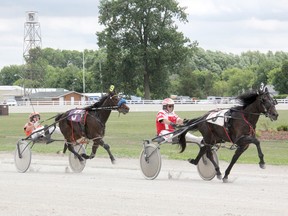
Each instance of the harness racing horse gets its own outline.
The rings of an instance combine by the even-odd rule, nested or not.
[[[110,150],[110,146],[104,143],[103,139],[105,132],[105,125],[110,115],[112,110],[116,110],[120,113],[125,114],[129,112],[129,108],[126,104],[126,101],[123,99],[118,97],[114,90],[114,86],[111,86],[108,94],[102,97],[99,101],[92,105],[81,109],[70,110],[64,113],[58,115],[55,119],[56,122],[59,122],[59,127],[66,140],[64,147],[63,153],[65,153],[67,149],[70,151],[81,161],[85,159],[91,159],[95,157],[99,145],[103,147],[108,153],[112,163],[114,163],[115,159]],[[77,144],[77,140],[78,140],[84,137],[93,141],[92,150],[91,155],[82,154],[78,154],[74,149],[73,145]],[[78,121],[75,119],[79,119]]]
[[[222,176],[219,167],[215,162],[212,155],[212,146],[218,143],[230,142],[237,146],[236,150],[222,180],[224,183],[228,182],[228,176],[233,166],[244,151],[246,151],[251,143],[255,144],[258,152],[258,156],[260,160],[259,164],[261,168],[265,168],[264,156],[261,149],[259,140],[256,137],[255,128],[261,113],[265,115],[265,116],[270,118],[271,121],[277,120],[278,116],[275,106],[278,102],[271,97],[266,87],[262,86],[259,91],[251,91],[243,94],[237,97],[240,103],[240,106],[236,106],[228,110],[227,123],[223,126],[211,123],[208,116],[214,111],[212,110],[205,114],[201,117],[190,120],[186,123],[189,129],[179,136],[179,144],[182,152],[185,150],[186,146],[185,134],[190,130],[198,130],[202,134],[204,142],[196,158],[187,160],[192,164],[197,165],[202,156],[206,153],[206,155],[211,161],[215,167],[217,178],[221,180]]]

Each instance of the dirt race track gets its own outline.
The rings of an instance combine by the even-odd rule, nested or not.
[[[236,164],[230,176],[230,182],[225,184],[215,178],[211,181],[204,181],[199,177],[196,167],[191,165],[184,161],[163,160],[161,172],[156,180],[145,180],[141,173],[138,159],[118,159],[116,165],[112,165],[108,158],[97,158],[87,161],[84,171],[80,174],[72,173],[68,167],[68,156],[54,155],[50,156],[32,155],[32,163],[29,170],[25,173],[18,173],[14,166],[13,153],[0,153],[0,216],[74,216],[78,215],[89,216],[111,216],[115,215],[124,216],[155,216],[159,215],[208,216],[281,216],[288,215],[288,166],[267,166],[265,170],[260,169],[257,164],[250,165]],[[220,160],[220,167],[223,173],[228,164]]]

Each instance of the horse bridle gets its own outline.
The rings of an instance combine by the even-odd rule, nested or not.
[[[246,112],[242,110],[241,111],[236,109],[230,108],[231,111],[239,112],[244,114],[255,115],[260,115],[264,114],[267,118],[268,117],[271,115],[271,110],[273,106],[274,104],[274,106],[278,104],[276,99],[270,97],[270,93],[268,92],[264,92],[266,93],[262,93],[258,99],[259,101],[260,99],[260,104],[261,104],[264,110],[264,112],[260,113],[256,113]],[[265,102],[263,98],[265,96],[267,96],[267,94],[269,98],[268,102],[269,100],[270,107],[267,109],[265,105]]]
[[[259,99],[262,106],[264,110],[263,114],[267,117],[271,118],[270,117],[271,113],[271,108],[272,110],[273,106],[277,105],[277,100],[273,98],[272,99],[269,93],[269,92],[266,92],[262,94]],[[265,105],[265,103],[266,103],[269,102],[269,105],[271,105],[267,108]],[[265,101],[264,98],[264,97],[268,97],[268,100]]]
[[[117,110],[123,105],[121,104],[125,104],[126,102],[126,100],[122,98],[118,101],[117,105],[110,106],[106,106],[102,107],[92,108],[95,110]],[[116,94],[108,97],[110,98],[108,99],[112,100],[114,96],[115,97],[118,97]]]

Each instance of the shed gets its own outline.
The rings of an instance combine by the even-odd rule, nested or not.
[[[55,92],[38,92],[30,95],[30,100],[33,101],[48,101],[59,102],[59,104],[63,104],[67,102],[71,102],[72,106],[74,103],[74,101],[87,101],[88,99],[88,97],[80,93],[73,91],[57,91]]]

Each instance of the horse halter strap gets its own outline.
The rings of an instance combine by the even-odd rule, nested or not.
[[[117,110],[120,106],[121,108],[121,105],[126,103],[126,100],[122,98],[118,101],[118,104],[113,106],[105,106],[101,107],[93,108],[93,110]],[[108,97],[111,99],[114,97],[117,97],[117,95],[113,95],[113,96]]]
[[[265,105],[264,104],[263,98],[262,97],[267,94],[268,94],[270,93],[265,93],[261,95],[259,99],[262,106],[264,110],[263,114],[267,117],[268,117],[270,113],[270,109],[271,110],[273,106],[272,105],[267,109]],[[277,100],[276,103],[273,99],[273,105],[276,105],[277,104]],[[271,103],[270,99],[269,102]]]

